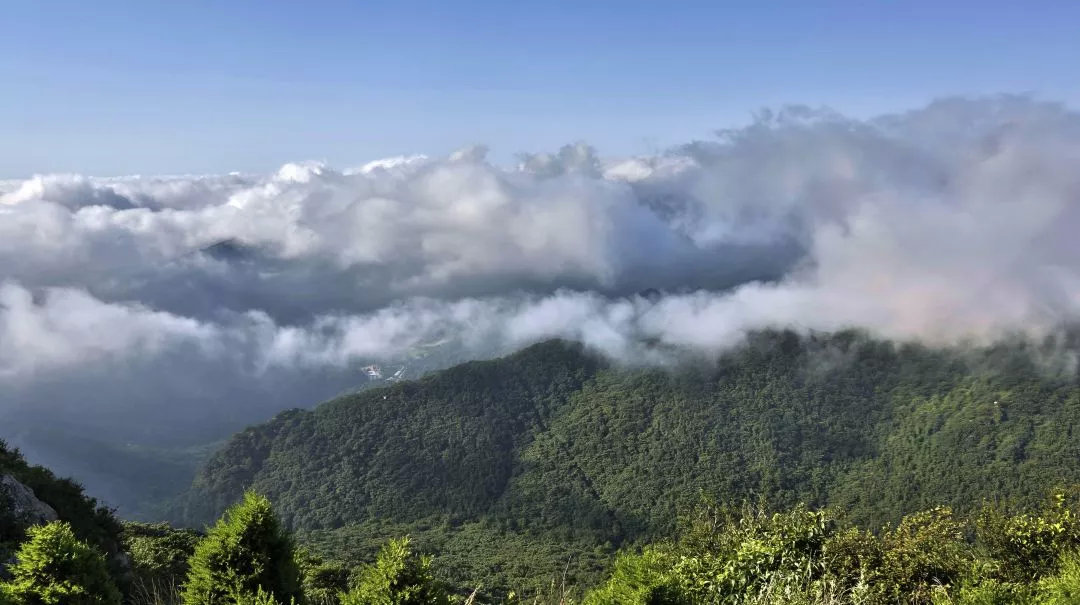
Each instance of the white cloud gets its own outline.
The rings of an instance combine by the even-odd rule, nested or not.
[[[121,381],[162,380],[167,368],[203,375],[198,391],[247,392],[276,375],[302,385],[328,371],[347,373],[351,364],[406,355],[432,342],[449,340],[465,356],[484,356],[550,337],[576,338],[615,357],[642,362],[662,361],[653,344],[712,353],[738,342],[747,330],[771,327],[830,330],[854,325],[888,337],[942,343],[990,339],[1015,330],[1045,333],[1077,317],[1080,299],[1080,116],[1060,106],[1016,98],[944,101],[913,112],[864,122],[798,108],[764,116],[749,127],[652,157],[609,160],[583,144],[526,156],[512,169],[490,164],[482,147],[470,147],[445,158],[399,156],[341,172],[323,163],[289,163],[274,174],[106,179],[50,175],[0,184],[0,379],[19,382],[21,396],[6,405],[35,405],[35,381],[107,367],[108,379]],[[635,295],[650,287],[667,293],[659,297]]]
[[[125,305],[103,303],[80,290],[64,289],[50,289],[43,291],[37,301],[31,292],[15,283],[2,283],[0,287],[0,377],[39,378],[42,373],[57,371],[69,366],[86,365],[158,355],[170,347],[186,344],[193,344],[202,348],[206,354],[213,354],[211,341],[216,335],[215,328],[191,319],[151,310],[136,304]]]

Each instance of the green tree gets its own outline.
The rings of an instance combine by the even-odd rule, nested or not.
[[[258,588],[255,593],[246,592],[239,590],[234,590],[231,598],[235,601],[236,605],[296,605],[296,599],[291,599],[287,602],[278,601],[271,593],[265,592],[262,588]]]
[[[190,568],[183,595],[184,605],[233,605],[241,602],[240,597],[254,596],[264,592],[283,602],[301,599],[300,574],[295,558],[293,540],[274,513],[269,500],[249,490],[240,502],[229,509],[197,547],[190,561]]]
[[[658,603],[673,603],[688,602],[689,598],[683,595],[672,568],[676,556],[662,548],[654,547],[647,547],[640,553],[621,553],[614,562],[610,579],[586,595],[584,605],[648,605]]]
[[[188,529],[176,529],[165,523],[152,524],[129,522],[124,524],[122,543],[130,558],[131,580],[128,592],[133,598],[148,602],[172,602],[178,594],[188,574],[189,568],[188,562],[202,537],[198,532]]]
[[[1074,604],[1080,602],[1080,556],[1074,552],[1070,552],[1061,557],[1061,564],[1058,573],[1053,576],[1045,578],[1039,583],[1039,589],[1040,603],[1046,605],[1059,605]]]
[[[1057,568],[1059,556],[1080,549],[1080,501],[1075,493],[1069,495],[1059,490],[1054,493],[1048,505],[1039,510],[1011,515],[992,507],[986,507],[976,519],[979,539],[1000,562],[1000,575],[1011,581],[1027,581],[1049,574]]]
[[[380,550],[374,562],[360,569],[356,584],[352,590],[341,595],[341,605],[430,605],[449,604],[451,600],[445,586],[434,577],[430,556],[416,554],[411,551],[409,537],[391,540]]]
[[[882,534],[881,539],[883,550],[881,567],[875,580],[889,598],[914,602],[929,602],[936,587],[949,586],[961,578],[972,566],[972,552],[964,537],[964,524],[954,517],[950,508],[936,507],[929,510],[906,516],[896,528]]]
[[[77,539],[68,523],[59,521],[28,529],[28,539],[18,550],[16,563],[10,567],[11,580],[0,585],[0,591],[10,602],[20,605],[119,605],[122,596],[111,579],[103,556],[86,543]]]

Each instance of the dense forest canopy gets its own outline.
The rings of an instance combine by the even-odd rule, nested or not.
[[[238,434],[213,456],[175,509],[174,520],[197,526],[215,518],[249,487],[269,496],[285,522],[323,552],[359,562],[387,538],[407,533],[421,546],[450,552],[442,561],[460,582],[495,576],[507,587],[535,573],[540,558],[546,574],[560,570],[582,579],[593,579],[616,548],[672,535],[680,516],[706,498],[727,502],[761,500],[774,507],[833,506],[849,521],[873,528],[939,504],[970,512],[988,501],[1036,506],[1051,488],[1080,482],[1080,445],[1071,437],[1080,420],[1080,389],[1074,372],[1039,347],[1018,342],[987,348],[941,349],[876,340],[858,332],[811,335],[769,331],[755,334],[742,346],[716,358],[697,358],[667,369],[615,366],[575,344],[552,340],[496,361],[467,363],[416,381],[338,398],[310,411],[293,410]],[[470,547],[468,543],[526,544],[530,547]]]

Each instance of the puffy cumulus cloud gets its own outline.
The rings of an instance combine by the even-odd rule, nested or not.
[[[167,414],[172,424],[249,423],[287,405],[307,405],[358,382],[357,364],[423,358],[428,367],[501,353],[551,336],[578,339],[615,358],[637,363],[665,363],[675,351],[714,353],[739,342],[746,331],[777,326],[820,331],[859,326],[886,337],[936,342],[985,341],[1019,330],[1041,335],[1075,319],[1080,303],[1080,116],[1066,107],[1017,97],[947,100],[907,113],[863,121],[801,107],[761,115],[749,126],[649,157],[605,158],[583,143],[522,157],[513,168],[493,165],[479,146],[442,158],[405,155],[341,171],[322,163],[290,163],[273,174],[101,179],[54,175],[0,184],[0,381],[10,387],[0,402],[0,413],[68,403],[88,416],[110,406],[123,407],[125,420],[146,422]],[[92,391],[97,407],[84,405]]]
[[[14,190],[0,196],[0,204],[14,205],[31,200],[46,200],[74,210],[86,206],[102,206],[118,209],[133,208],[131,201],[111,189],[94,187],[90,180],[78,175],[49,175],[47,176],[36,176],[22,183]]]
[[[775,276],[790,259],[774,254],[775,241],[696,243],[684,227],[686,209],[699,207],[688,184],[660,169],[643,189],[624,179],[603,177],[600,162],[591,149],[578,145],[554,154],[530,156],[519,168],[505,170],[486,162],[483,148],[470,148],[439,161],[416,156],[375,163],[341,173],[321,163],[291,163],[265,177],[138,178],[101,180],[78,177],[37,177],[9,189],[0,200],[0,261],[7,267],[5,276],[30,286],[81,287],[106,300],[140,300],[163,310],[204,317],[223,307],[236,311],[263,309],[277,319],[295,320],[333,311],[368,311],[407,296],[492,296],[517,289],[541,294],[565,287],[624,294],[652,285],[671,288],[729,286],[749,276]],[[226,241],[237,254],[226,262],[205,251]],[[302,303],[281,303],[305,285],[318,292]],[[716,253],[739,258],[717,269]],[[197,303],[209,292],[219,293],[211,303]]]

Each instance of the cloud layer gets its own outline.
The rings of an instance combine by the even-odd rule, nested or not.
[[[551,337],[576,338],[614,357],[634,363],[663,363],[671,351],[714,353],[739,342],[746,331],[770,327],[822,330],[859,327],[888,338],[919,339],[937,344],[989,340],[1006,333],[1044,334],[1076,319],[1080,304],[1080,116],[1068,108],[1019,97],[944,100],[908,113],[864,121],[798,107],[760,115],[751,125],[651,157],[604,159],[583,143],[523,157],[512,169],[490,164],[479,146],[443,158],[401,157],[340,171],[319,163],[289,164],[269,175],[96,178],[48,174],[20,182],[0,182],[0,380],[0,411],[14,426],[44,409],[125,423],[131,433],[159,434],[147,426],[168,417],[165,427],[235,426],[285,407],[310,404],[362,380],[358,365],[440,351],[441,363],[496,354]]]

